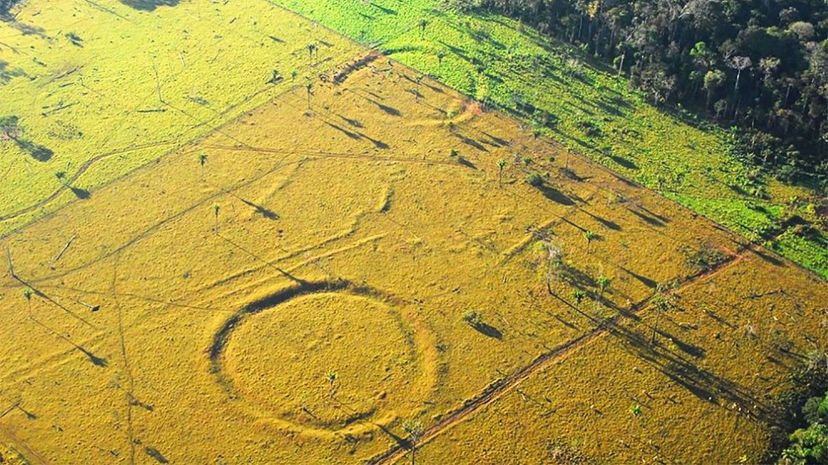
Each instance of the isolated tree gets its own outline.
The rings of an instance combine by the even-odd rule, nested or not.
[[[441,50],[439,50],[436,54],[436,56],[438,60],[438,64],[441,66],[442,66],[444,58],[446,57],[446,55],[445,51]]]
[[[219,204],[215,203],[212,207],[214,215],[214,234],[219,234],[218,223],[220,208]]]
[[[592,231],[590,230],[586,230],[583,234],[588,244],[588,253],[591,253],[591,245],[592,241],[597,239],[598,235]]]
[[[427,27],[428,25],[428,21],[424,18],[423,18],[419,20],[418,25],[420,29],[420,33],[422,39],[423,38]]]
[[[497,161],[498,167],[498,182],[500,187],[502,187],[502,178],[504,170],[507,164],[506,160],[502,159],[501,159]]]
[[[28,310],[28,315],[30,319],[32,316],[31,301],[33,296],[33,292],[31,288],[27,288],[23,290],[23,295],[27,302]]]
[[[311,105],[311,98],[313,94],[313,81],[308,78],[306,81],[305,86],[307,94],[308,110],[311,110],[312,106]]]
[[[336,390],[335,388],[335,384],[338,378],[338,374],[334,371],[330,371],[326,373],[326,379],[329,385],[329,394],[332,399],[334,398]]]
[[[411,452],[412,465],[415,465],[415,455],[417,446],[424,434],[424,428],[420,422],[411,420],[407,420],[402,424],[403,430],[408,434],[408,440]]]
[[[310,64],[313,65],[314,63],[313,58],[314,60],[314,55],[318,55],[319,46],[314,42],[307,44],[307,52],[308,50]]]
[[[6,116],[0,117],[0,133],[3,139],[8,139],[16,141],[18,140],[20,130],[19,119],[17,116],[12,115],[10,116]]]
[[[462,316],[463,321],[472,327],[477,329],[481,325],[483,321],[483,317],[481,313],[473,310],[467,310]]]
[[[68,185],[67,177],[67,173],[65,171],[61,170],[56,172],[55,175],[59,182],[65,186]]]
[[[564,258],[564,254],[561,248],[560,248],[548,240],[543,240],[542,243],[543,247],[546,252],[546,282],[548,293],[553,296],[552,283],[555,279],[560,277],[565,267]]]
[[[598,278],[596,282],[597,282],[600,292],[600,297],[603,298],[604,292],[605,294],[607,288],[610,286],[611,282],[611,278],[603,275]]]
[[[202,180],[204,177],[204,170],[208,157],[206,153],[205,152],[201,152],[198,157],[198,159],[200,166],[201,170],[201,174]]]

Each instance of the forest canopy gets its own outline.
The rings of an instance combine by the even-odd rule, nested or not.
[[[734,0],[447,0],[450,6],[462,9],[486,9],[504,13],[536,27],[540,32],[574,44],[624,74],[656,104],[679,104],[726,125],[739,125],[740,157],[773,170],[783,179],[817,175],[824,183],[828,168],[828,28],[828,3],[823,0],[784,0],[780,1]]]

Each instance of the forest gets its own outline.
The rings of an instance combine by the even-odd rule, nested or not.
[[[631,84],[643,90],[656,105],[684,107],[726,126],[740,127],[735,133],[741,143],[736,151],[739,158],[767,168],[786,181],[817,181],[824,190],[828,171],[828,50],[828,3],[821,0],[756,1],[750,0],[446,0],[451,6],[462,10],[481,9],[507,14],[535,27],[543,33],[579,46],[584,52],[629,77]]]

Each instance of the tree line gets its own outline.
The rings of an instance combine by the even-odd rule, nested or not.
[[[828,172],[828,3],[822,0],[446,0],[449,6],[465,10],[480,9],[503,13],[535,27],[542,33],[579,46],[584,52],[601,60],[630,79],[631,84],[643,90],[656,105],[679,104],[726,125],[738,125],[739,148],[737,155],[750,162],[773,169],[782,179],[814,174],[824,182]]]

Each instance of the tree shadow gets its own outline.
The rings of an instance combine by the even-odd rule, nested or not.
[[[473,325],[473,328],[480,333],[486,336],[494,339],[501,340],[503,336],[502,332],[498,329],[493,326],[488,324],[484,322],[480,322]]]
[[[137,10],[144,11],[153,11],[157,8],[163,6],[176,6],[180,0],[120,0],[121,3]]]
[[[256,213],[267,219],[272,220],[277,220],[281,217],[275,212],[262,206],[246,200],[240,198],[239,200],[245,204],[253,208]]]
[[[43,162],[49,161],[54,156],[54,152],[46,146],[36,144],[28,140],[16,138],[13,139],[20,149],[29,154],[33,158],[38,161]]]
[[[166,464],[170,463],[168,459],[158,450],[152,447],[145,447],[144,451],[147,455],[155,460],[159,463]]]
[[[673,382],[687,390],[700,399],[717,406],[722,405],[735,404],[741,407],[746,414],[770,425],[778,425],[780,419],[777,409],[770,403],[760,398],[746,387],[695,365],[664,347],[651,344],[647,337],[633,330],[616,325],[609,327],[610,333],[625,343],[623,347],[636,357],[661,372]],[[690,345],[678,346],[682,350],[695,357],[704,356],[703,348]],[[665,337],[671,337],[675,344],[676,339],[669,335]]]
[[[69,188],[72,192],[78,199],[85,200],[89,199],[91,196],[91,192],[85,189],[72,186],[68,186]]]
[[[540,185],[536,187],[546,198],[550,200],[565,206],[572,206],[576,203],[569,197],[560,191],[552,187],[545,184]]]

